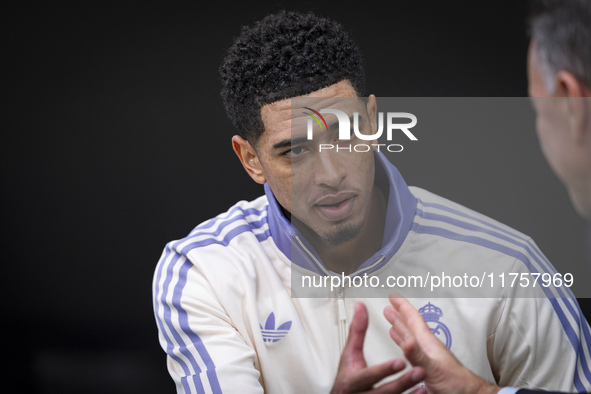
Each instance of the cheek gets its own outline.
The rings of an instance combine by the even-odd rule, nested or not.
[[[366,153],[357,153],[359,156],[357,160],[355,160],[356,165],[353,171],[358,174],[357,176],[361,177],[368,183],[373,183],[374,163],[374,151],[370,151]]]
[[[567,167],[568,155],[565,144],[564,136],[560,131],[560,126],[552,123],[544,119],[539,119],[536,123],[537,134],[542,152],[551,168],[560,179],[564,179],[565,169]]]
[[[280,163],[274,163],[267,160],[261,162],[265,175],[267,181],[275,197],[281,206],[288,211],[291,212],[291,172],[289,167],[282,166]]]
[[[540,146],[544,148],[547,144],[548,136],[547,128],[547,124],[546,123],[542,117],[538,116],[536,120],[536,132],[540,145]]]
[[[374,177],[375,177],[374,156],[373,150],[366,153],[354,153],[350,155],[346,163],[344,163],[347,173],[347,185],[357,190],[361,191],[363,195],[368,196],[373,189]]]
[[[556,149],[556,143],[559,142],[557,125],[552,121],[553,117],[549,113],[548,109],[545,106],[538,109],[536,119],[536,131],[540,144],[544,153],[548,153],[552,150]]]
[[[292,211],[291,200],[291,184],[289,176],[288,178],[272,178],[268,179],[269,184],[277,200],[283,208],[290,212]]]
[[[546,158],[550,162],[552,162],[553,153],[557,148],[554,135],[553,136],[552,127],[542,118],[538,118],[536,125],[536,130],[539,141],[540,146]]]

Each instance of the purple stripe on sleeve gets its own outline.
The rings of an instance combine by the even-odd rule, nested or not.
[[[450,239],[471,243],[495,250],[517,259],[524,263],[531,272],[538,272],[533,266],[529,258],[522,253],[506,246],[478,237],[459,234],[442,228],[420,225],[415,222],[413,226],[413,230],[418,233],[428,234],[441,236]],[[551,303],[576,354],[582,365],[585,375],[588,380],[591,376],[585,357],[583,349],[583,343],[579,341],[577,331],[570,324],[558,302],[553,296],[549,289],[541,287]],[[566,301],[565,306],[578,323],[583,332],[587,343],[590,343],[588,338],[589,336],[587,324],[582,324],[579,316]],[[583,389],[577,370],[575,370],[575,385],[580,385]]]
[[[522,235],[515,231],[510,231],[502,227],[495,224],[474,216],[441,204],[435,203],[426,202],[419,200],[422,205],[426,207],[431,207],[435,208],[440,209],[447,212],[452,213],[465,218],[476,221],[489,227],[506,234],[515,237],[526,240]]]
[[[550,262],[543,255],[531,242],[531,238],[526,238],[517,233],[513,233],[502,228],[479,219],[452,209],[446,209],[446,211],[452,212],[466,218],[471,219],[492,227],[506,234],[518,237],[522,242],[493,231],[443,215],[420,211],[420,215],[427,219],[440,221],[473,231],[484,233],[491,235],[520,247],[525,248],[535,261],[546,271],[552,273],[557,272]],[[587,344],[591,344],[591,335],[590,328],[584,319],[581,321],[582,312],[579,306],[575,299],[576,310],[569,302],[564,301],[564,306],[579,326]],[[587,360],[583,352],[580,352],[580,358],[583,370],[588,381],[591,382],[591,370],[588,365]],[[576,299],[570,290],[559,287],[556,289],[560,297]],[[431,204],[431,206],[437,206],[437,208],[447,208],[437,204]],[[582,342],[579,347],[582,349]]]
[[[439,221],[472,231],[487,234],[517,246],[518,247],[529,248],[529,244],[527,239],[523,239],[519,241],[502,233],[493,231],[476,225],[443,215],[427,212],[423,212],[422,216],[426,219],[431,220]],[[556,271],[552,265],[546,260],[545,262],[538,260],[536,261],[547,271],[551,273],[556,273]],[[511,234],[507,232],[503,232],[506,234]]]
[[[171,310],[165,299],[169,285],[172,279],[174,266],[181,255],[186,256],[189,251],[197,247],[201,247],[213,244],[219,244],[225,246],[235,237],[242,233],[251,231],[257,229],[247,224],[236,228],[227,233],[222,240],[210,238],[185,245],[169,264],[167,277],[165,278],[164,290],[161,301],[164,306],[164,319],[178,344],[181,352],[190,362],[193,369],[199,373],[201,372],[199,366],[194,358],[187,348],[179,333],[175,329],[174,325],[171,320]],[[221,393],[221,389],[215,371],[215,366],[211,358],[199,336],[190,329],[188,322],[188,315],[181,305],[180,300],[186,281],[187,270],[193,265],[188,259],[184,259],[183,264],[179,272],[179,280],[174,288],[172,304],[178,312],[179,316],[179,324],[184,333],[189,337],[206,365],[206,375],[208,376],[210,384],[214,393]],[[260,243],[270,236],[269,229],[255,236]],[[173,355],[172,349],[174,348],[173,342],[167,337],[168,348],[167,353]],[[188,239],[183,239],[176,242],[172,248],[177,249]],[[262,226],[266,225],[266,220],[262,220],[255,224]],[[183,362],[183,370],[188,374],[188,366]],[[202,387],[200,380],[196,385]],[[177,361],[182,362],[176,355]]]
[[[179,279],[173,291],[172,305],[178,310],[178,319],[179,325],[182,330],[189,338],[201,357],[206,366],[207,374],[212,389],[214,393],[221,393],[221,389],[215,373],[215,366],[200,337],[195,333],[191,329],[188,322],[188,316],[181,304],[181,300],[182,292],[186,283],[188,270],[192,267],[192,263],[186,258],[179,271]],[[179,346],[182,343],[180,350],[190,361],[195,371],[200,371],[198,364],[179,336]]]
[[[181,336],[181,330],[187,335],[206,367],[205,374],[214,393],[222,393],[215,369],[215,365],[200,337],[192,331],[189,325],[187,312],[181,307],[181,296],[187,281],[187,273],[192,264],[186,257],[187,253],[194,248],[215,244],[226,246],[233,238],[242,233],[260,229],[267,224],[266,216],[257,221],[249,222],[245,220],[245,216],[266,214],[266,208],[261,210],[236,207],[223,217],[214,218],[195,228],[188,237],[168,244],[161,258],[155,278],[154,299],[154,307],[157,324],[167,344],[166,353],[180,365],[185,376],[180,378],[182,386],[186,393],[191,392],[188,379],[192,378],[199,393],[205,393],[200,366]],[[167,302],[166,298],[169,293],[174,274],[175,267],[182,263],[179,272],[179,279],[172,291],[173,295],[171,305]],[[231,230],[219,240],[214,237],[220,236],[224,229],[239,220],[244,223]],[[269,238],[271,231],[267,230],[255,235],[256,239],[261,242]],[[172,320],[172,306],[178,311],[178,326]],[[229,218],[235,211],[243,211],[233,217]],[[175,351],[180,352],[189,363],[179,356]],[[212,231],[212,226],[219,224],[218,228]],[[200,241],[190,242],[196,236]],[[189,242],[180,251],[181,244]],[[164,273],[164,282],[159,286]],[[211,231],[202,232],[205,228]]]
[[[234,223],[238,222],[242,222],[246,225],[249,225],[253,230],[267,223],[267,218],[265,217],[257,221],[248,222],[242,217],[236,217],[221,223],[219,227],[214,230],[210,231],[202,231],[200,230],[196,231],[194,230],[188,238],[187,236],[184,240],[196,237],[205,236],[214,236],[212,237],[218,236],[222,233],[225,228]]]
[[[266,213],[266,209],[258,210],[254,208],[250,208],[244,209],[238,206],[235,206],[226,213],[210,219],[203,223],[197,226],[190,234],[191,237],[194,233],[213,227],[217,223],[224,220],[228,220],[230,223],[236,220],[245,220],[246,217],[253,215],[260,216]],[[238,215],[234,217],[230,217],[237,211],[242,211],[242,214]]]
[[[531,256],[545,271],[553,274],[557,272],[548,260],[530,243],[530,239],[522,238],[522,243],[514,239],[481,227],[442,215],[418,211],[425,219],[436,220],[454,225],[458,227],[473,231],[490,235],[506,241],[522,248],[526,249]],[[570,290],[560,287],[556,289],[561,298],[574,298],[574,296],[570,291]],[[569,304],[565,304],[566,307],[574,318],[578,321],[578,314]],[[509,232],[505,232],[506,234],[510,234]],[[586,326],[584,330],[588,330]],[[470,216],[464,216],[468,218]],[[532,272],[538,272],[537,270]]]
[[[243,225],[235,228],[230,231],[220,240],[216,238],[208,238],[198,241],[190,243],[183,247],[181,252],[184,256],[192,249],[209,245],[214,244],[218,244],[223,246],[227,246],[232,239],[236,237],[236,236],[245,232],[250,232],[257,229],[249,225]],[[263,241],[271,235],[268,229],[264,232],[255,236],[259,241]],[[263,223],[263,225],[267,222]]]
[[[175,354],[173,350],[175,346],[172,340],[168,335],[164,326],[165,324],[170,328],[172,333],[176,332],[173,324],[170,320],[170,308],[166,301],[166,295],[168,292],[168,288],[172,278],[172,274],[173,270],[171,269],[178,260],[181,255],[175,255],[170,263],[169,262],[166,276],[160,295],[160,301],[158,301],[158,294],[155,295],[155,314],[158,326],[165,339],[167,344],[166,353],[180,365],[186,377],[187,376],[192,374],[187,365],[180,357]],[[161,263],[157,274],[156,285],[160,282],[162,272],[171,251],[171,247],[167,246],[165,254],[161,260]],[[187,380],[182,377],[181,382],[185,391],[190,392]],[[159,306],[161,302],[164,309],[164,321],[161,320],[159,316]],[[195,382],[197,387],[203,389],[202,382]]]

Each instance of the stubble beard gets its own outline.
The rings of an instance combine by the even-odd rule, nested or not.
[[[336,247],[353,240],[357,238],[360,234],[362,230],[364,222],[360,222],[362,223],[356,225],[350,224],[346,224],[338,225],[336,229],[332,233],[328,234],[320,235],[319,233],[320,238],[325,245],[329,247]]]

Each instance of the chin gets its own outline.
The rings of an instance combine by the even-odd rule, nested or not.
[[[338,246],[353,240],[357,238],[361,232],[363,225],[363,223],[356,225],[346,224],[348,225],[339,225],[335,231],[329,234],[322,235],[321,237],[324,243],[328,246]]]

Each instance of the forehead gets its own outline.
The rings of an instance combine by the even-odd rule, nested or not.
[[[292,113],[292,103],[291,99],[285,99],[270,104],[264,105],[261,109],[261,115],[265,129],[261,140],[266,139],[273,143],[273,140],[284,138],[286,133],[290,134],[292,121],[298,122],[298,117]],[[314,100],[314,105],[317,109],[326,108],[333,108],[341,106],[343,102],[351,102],[351,100],[339,100],[344,97],[349,98],[357,97],[355,90],[348,80],[346,80],[316,91],[301,97],[307,97],[320,98]],[[299,118],[306,120],[306,115],[302,113]]]

